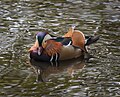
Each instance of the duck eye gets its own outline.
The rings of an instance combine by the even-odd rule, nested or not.
[[[47,44],[47,41],[44,41],[44,44]]]

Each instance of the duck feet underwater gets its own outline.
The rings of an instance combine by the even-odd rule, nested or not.
[[[75,30],[75,27],[70,27],[67,33],[64,35],[60,37],[57,37],[46,32],[41,32],[37,33],[36,38],[35,44],[29,49],[30,57],[30,58],[35,60],[38,61],[45,61],[52,62],[71,59],[77,58],[83,55],[85,59],[89,57],[90,57],[88,52],[86,48],[88,46],[94,43],[98,40],[99,40],[100,35],[99,37],[99,35],[91,36],[85,36],[81,31],[77,30]]]

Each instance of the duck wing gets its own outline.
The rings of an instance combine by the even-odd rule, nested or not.
[[[52,39],[51,40],[57,41],[55,42],[59,42],[63,45],[72,45],[72,41],[71,37],[55,37]]]

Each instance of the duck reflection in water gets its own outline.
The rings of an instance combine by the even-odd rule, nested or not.
[[[58,74],[62,72],[65,72],[72,77],[73,77],[75,72],[78,71],[82,70],[85,66],[85,61],[83,56],[80,57],[76,59],[69,60],[57,62],[52,63],[48,62],[46,62],[36,61],[32,59],[30,59],[30,66],[32,67],[36,74],[36,81],[39,82],[44,82],[48,80],[46,79],[48,79],[50,75]]]

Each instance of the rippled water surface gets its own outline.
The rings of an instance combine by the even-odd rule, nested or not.
[[[18,97],[52,97],[50,96],[57,97],[120,97],[120,1],[118,0],[0,0],[0,97],[13,97],[11,96]],[[53,64],[54,66],[48,63],[35,62],[34,60],[29,60],[28,49],[31,47],[35,40],[35,33],[41,31],[47,31],[50,33],[63,35],[73,23],[77,25],[76,29],[81,30],[84,34],[88,35],[92,35],[96,33],[102,36],[96,44],[91,45],[89,52],[95,57],[90,59],[87,63],[81,58],[75,60],[71,60],[63,62],[60,62],[58,68],[57,65],[59,64]]]

